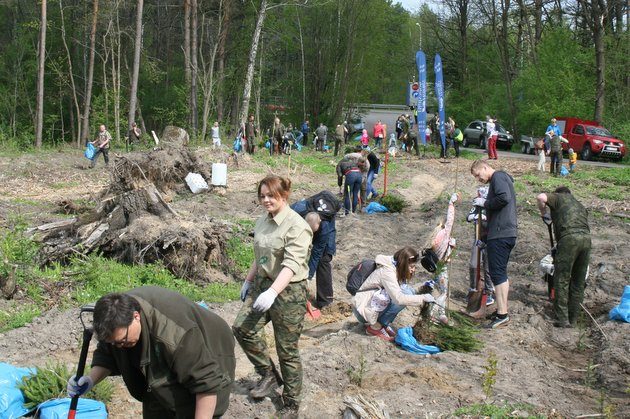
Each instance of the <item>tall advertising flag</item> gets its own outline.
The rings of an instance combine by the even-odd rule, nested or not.
[[[416,56],[416,61],[419,77],[418,76],[419,86],[417,101],[418,136],[420,137],[423,145],[426,145],[426,138],[425,134],[426,126],[426,100],[427,96],[426,79],[426,59],[425,54],[421,51],[417,51]]]
[[[439,120],[439,128],[442,146],[444,151],[446,149],[445,126],[445,111],[444,88],[442,66],[441,58],[439,54],[436,54],[434,63],[435,81],[435,93],[437,98],[438,104]]]

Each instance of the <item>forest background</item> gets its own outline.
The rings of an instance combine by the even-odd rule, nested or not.
[[[516,134],[542,135],[551,115],[560,115],[599,120],[622,140],[630,141],[630,114],[627,110],[630,97],[630,9],[626,0],[464,0],[418,1],[418,8],[411,13],[395,1],[383,0],[0,0],[0,147],[19,149],[70,144],[80,147],[95,137],[99,124],[106,125],[120,146],[132,121],[159,134],[166,125],[186,127],[194,140],[206,140],[214,120],[231,132],[251,112],[264,130],[271,124],[274,113],[294,125],[309,117],[312,127],[321,121],[331,127],[341,122],[356,103],[404,104],[407,85],[417,74],[414,58],[419,47],[426,53],[430,70],[436,53],[442,55],[446,92],[446,112],[462,124],[491,113]],[[435,110],[435,100],[429,95],[429,111]]]

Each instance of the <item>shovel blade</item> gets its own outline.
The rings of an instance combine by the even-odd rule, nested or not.
[[[469,316],[473,318],[482,319],[486,317],[486,310],[487,294],[482,290],[478,291],[473,291],[469,292],[468,298],[468,302],[465,313]]]

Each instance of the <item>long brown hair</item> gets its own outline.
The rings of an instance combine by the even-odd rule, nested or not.
[[[291,181],[290,179],[275,175],[268,175],[259,182],[257,190],[259,200],[260,199],[261,191],[261,186],[266,185],[272,195],[277,199],[283,198],[286,202],[289,196],[291,187]]]
[[[409,246],[405,246],[397,251],[393,256],[396,263],[396,269],[398,282],[401,283],[407,282],[411,277],[410,266],[415,265],[419,259],[419,253],[413,248]]]

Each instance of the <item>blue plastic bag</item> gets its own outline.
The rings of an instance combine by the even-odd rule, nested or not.
[[[84,152],[84,155],[87,159],[92,160],[93,160],[96,153],[96,148],[93,144],[89,143],[88,143]]]
[[[365,207],[365,212],[369,214],[375,213],[379,213],[388,212],[388,208],[377,202],[371,202]]]
[[[295,145],[295,149],[296,147],[297,151],[301,151],[302,149],[302,145],[296,142]]]
[[[405,350],[412,353],[425,355],[428,354],[435,354],[441,352],[441,351],[438,347],[430,345],[423,345],[417,342],[413,335],[412,327],[406,327],[398,329],[395,339],[395,342]]]
[[[4,363],[0,363],[0,419],[12,419],[21,417],[31,410],[22,407],[25,401],[23,394],[17,386],[21,381],[23,377],[33,374],[32,370],[28,368],[20,368]]]
[[[269,140],[268,139],[265,143],[265,148],[269,149],[271,146],[271,144]]]
[[[67,419],[71,401],[70,397],[69,398],[55,399],[46,401],[38,406],[39,414],[39,419]],[[78,419],[105,419],[108,417],[106,407],[104,403],[91,399],[79,398],[75,418]]]
[[[561,166],[560,173],[560,175],[564,177],[565,176],[569,175],[569,171],[568,170],[565,166]]]
[[[626,285],[622,296],[620,304],[612,309],[609,313],[609,318],[612,320],[618,320],[630,323],[630,285]]]
[[[242,149],[242,142],[241,137],[236,137],[233,143],[233,150],[236,152],[240,152]]]

